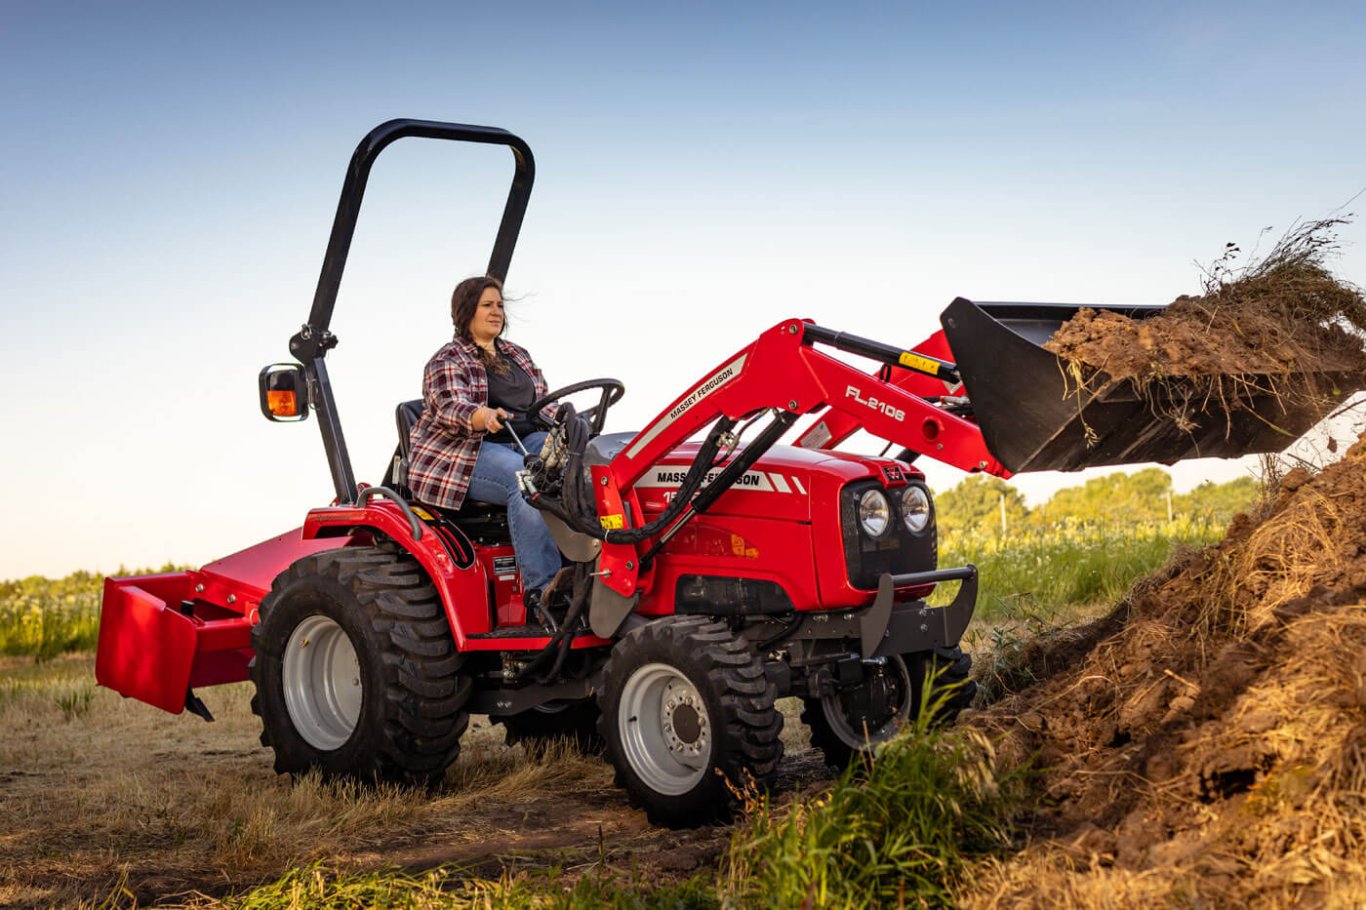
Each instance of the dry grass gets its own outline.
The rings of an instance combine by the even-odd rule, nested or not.
[[[418,796],[391,790],[365,791],[306,779],[295,786],[273,774],[267,753],[255,745],[260,726],[247,708],[248,696],[239,685],[210,696],[217,721],[209,725],[189,715],[173,718],[93,687],[90,658],[70,655],[41,666],[14,661],[0,667],[7,681],[0,697],[0,727],[9,733],[0,743],[0,832],[0,905],[57,904],[86,897],[125,874],[156,881],[155,890],[172,890],[213,880],[226,883],[276,874],[286,865],[328,852],[359,849],[403,831],[424,808]],[[62,696],[73,689],[89,696],[88,709],[77,715],[63,709]]]
[[[1002,735],[1002,754],[1044,764],[1029,844],[1012,858],[984,860],[967,878],[974,883],[958,898],[967,907],[1351,907],[1366,903],[1366,489],[1366,441],[1361,441],[1338,462],[1314,477],[1304,470],[1286,475],[1281,492],[1259,517],[1234,524],[1226,541],[1201,553],[1188,553],[1154,581],[1135,590],[1113,634],[1077,658],[1076,667],[1000,703],[980,719]]]
[[[605,762],[560,747],[535,756],[503,744],[503,729],[474,718],[459,760],[435,794],[330,783],[309,776],[294,782],[273,773],[271,752],[258,745],[259,721],[249,710],[249,683],[202,691],[217,720],[210,725],[189,714],[173,717],[94,686],[91,655],[66,655],[46,662],[0,657],[0,805],[0,907],[70,906],[113,898],[120,906],[238,893],[317,861],[358,876],[389,867],[415,871],[454,866],[491,880],[521,870],[535,876],[552,869],[571,881],[585,870],[606,867],[629,877],[642,870],[655,880],[682,878],[714,863],[728,842],[729,828],[677,833],[656,829],[628,805]],[[801,705],[789,699],[784,736],[789,752],[779,785],[789,794],[828,777],[796,716]]]

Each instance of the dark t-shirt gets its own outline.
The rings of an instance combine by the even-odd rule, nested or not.
[[[513,415],[509,423],[520,438],[536,430],[528,417],[529,407],[536,399],[534,382],[530,376],[509,358],[503,358],[502,362],[508,369],[504,373],[491,368],[487,369],[489,407],[500,407]],[[512,434],[506,428],[487,436],[487,440],[498,442],[512,442]]]

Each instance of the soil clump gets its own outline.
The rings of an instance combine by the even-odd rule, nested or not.
[[[1178,554],[1164,570],[1140,583],[1102,627],[1112,632],[1066,669],[977,713],[974,721],[996,736],[1007,764],[1036,767],[1037,806],[1023,822],[1031,841],[1020,853],[979,868],[967,906],[1360,906],[1366,903],[1366,439],[1365,435],[1336,463],[1314,475],[1300,467],[1283,477],[1279,491],[1256,515],[1237,516],[1224,540],[1206,549]]]
[[[1230,265],[1238,249],[1231,244],[1224,257],[1206,270],[1205,294],[1181,297],[1153,317],[1134,319],[1117,312],[1084,307],[1043,346],[1061,359],[1072,390],[1079,394],[1100,394],[1113,384],[1130,384],[1160,412],[1183,427],[1192,412],[1213,404],[1227,413],[1254,407],[1254,399],[1271,395],[1287,409],[1313,408],[1321,414],[1346,392],[1366,386],[1366,360],[1362,333],[1366,331],[1366,301],[1361,290],[1336,278],[1325,266],[1325,259],[1337,248],[1334,230],[1346,220],[1332,219],[1301,224],[1287,233],[1263,259],[1238,270]]]

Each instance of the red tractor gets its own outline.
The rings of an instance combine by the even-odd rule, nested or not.
[[[324,362],[337,340],[328,327],[370,167],[387,144],[409,136],[503,145],[513,150],[515,173],[487,273],[505,279],[531,189],[535,166],[527,144],[503,130],[401,119],[378,126],[358,146],[346,178],[311,313],[289,347],[297,363],[267,367],[260,376],[261,407],[272,421],[318,415],[337,500],[307,513],[303,526],[193,571],[106,580],[97,663],[99,683],[172,713],[210,714],[193,689],[249,679],[276,770],[434,784],[456,758],[471,713],[505,724],[509,741],[568,736],[586,748],[603,746],[626,792],[659,823],[688,826],[726,815],[731,807],[730,783],[768,781],[782,758],[780,696],[800,696],[813,742],[834,766],[892,735],[926,703],[925,685],[949,687],[944,712],[950,716],[971,698],[970,661],[958,645],[976,603],[975,567],[938,567],[934,502],[914,459],[926,455],[966,470],[996,474],[1275,450],[1287,440],[1267,420],[1215,418],[1180,431],[1155,421],[1150,403],[1118,393],[1081,402],[1066,395],[1055,359],[1038,346],[1076,307],[955,301],[943,314],[943,330],[911,350],[835,332],[801,319],[783,320],[704,375],[639,432],[602,433],[607,412],[624,390],[615,379],[593,380],[553,392],[528,410],[533,414],[571,394],[597,390],[598,404],[579,415],[570,403],[558,409],[544,450],[527,454],[523,493],[544,514],[565,560],[557,610],[528,616],[503,510],[475,503],[450,513],[414,501],[404,483],[409,429],[421,413],[421,401],[398,405],[398,447],[380,486],[356,484]],[[902,448],[896,458],[858,456],[831,450],[859,427]],[[861,372],[820,347],[861,355],[879,363],[876,374]],[[947,606],[930,606],[925,599],[944,581],[960,585]],[[794,447],[777,443],[802,415],[814,416]],[[1303,433],[1315,415],[1279,415],[1279,428]]]

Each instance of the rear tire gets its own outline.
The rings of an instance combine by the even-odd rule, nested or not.
[[[416,560],[394,547],[354,547],[324,552],[300,559],[275,579],[270,594],[260,602],[260,621],[252,630],[253,657],[248,672],[257,689],[251,707],[263,720],[262,744],[274,749],[276,772],[295,774],[317,769],[327,776],[433,785],[458,756],[472,684],[460,671],[464,658],[456,650],[439,596]]]
[[[633,804],[643,808],[652,822],[673,827],[692,827],[732,816],[739,790],[768,785],[782,757],[782,716],[775,706],[776,688],[766,677],[762,658],[724,623],[701,616],[669,616],[633,630],[615,645],[602,673],[598,699],[602,714],[599,727],[610,759]]]
[[[522,745],[528,752],[538,752],[555,742],[562,741],[583,754],[601,754],[605,745],[597,728],[600,715],[596,702],[590,698],[579,701],[558,703],[538,707],[513,715],[493,719],[506,727],[505,741],[508,746]]]
[[[804,699],[804,709],[800,719],[810,728],[812,745],[822,752],[828,765],[839,770],[847,767],[856,755],[867,752],[890,739],[918,717],[924,698],[926,681],[933,683],[929,704],[939,703],[933,722],[937,724],[951,724],[962,709],[970,705],[976,692],[976,683],[970,679],[971,657],[956,647],[915,653],[889,659],[887,664],[901,693],[898,709],[892,717],[875,728],[865,730],[863,723],[855,724],[845,713],[837,696]]]

